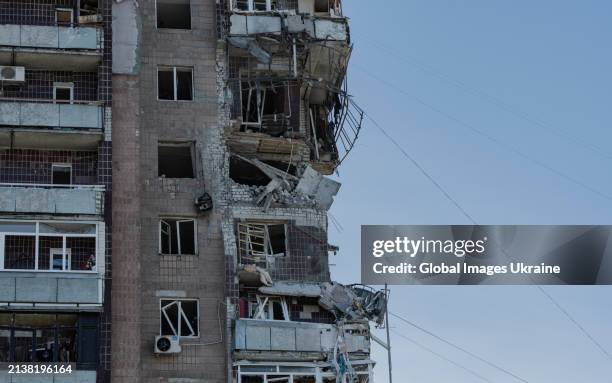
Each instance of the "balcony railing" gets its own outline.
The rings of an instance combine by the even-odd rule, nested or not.
[[[104,186],[98,185],[59,185],[37,184],[7,183],[0,183],[0,212],[13,213],[36,213],[59,214],[71,214],[102,215],[104,211]]]
[[[0,126],[21,127],[33,127],[101,129],[103,125],[103,107],[99,103],[93,102],[56,103],[52,100],[42,99],[30,99],[0,98]]]
[[[236,319],[235,330],[235,349],[243,351],[289,351],[312,352],[332,352],[336,344],[338,332],[338,326],[327,324],[274,320]],[[359,352],[368,353],[370,346],[369,335],[363,335],[369,331],[367,325],[351,324],[346,326],[344,336],[348,353]]]
[[[0,24],[0,46],[5,46],[25,48],[64,49],[99,50],[102,46],[102,28],[94,27],[46,26],[32,25]]]

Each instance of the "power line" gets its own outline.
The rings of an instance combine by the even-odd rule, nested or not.
[[[605,199],[612,201],[612,196],[598,190],[544,163],[501,141],[487,133],[453,116],[434,106],[415,96],[408,93],[402,89],[375,75],[358,65],[354,64],[354,66],[362,71],[367,75],[374,79],[404,95],[411,98],[420,104],[435,112],[484,137],[490,141],[537,165],[557,175],[562,178],[583,188]]]
[[[484,381],[492,383],[490,380],[471,369],[460,364],[429,348],[418,342],[392,329],[391,331],[396,335],[408,341],[422,349],[448,362],[478,378]]]
[[[413,65],[426,73],[428,73],[449,84],[468,93],[490,102],[501,109],[536,126],[543,128],[552,132],[558,136],[567,139],[569,142],[576,143],[585,148],[597,153],[601,156],[607,159],[612,159],[612,154],[603,148],[593,143],[577,137],[564,129],[554,127],[549,124],[532,117],[527,113],[510,105],[499,98],[471,86],[462,81],[455,79],[450,76],[423,62],[412,56],[402,56],[398,55],[390,48],[381,43],[368,38],[360,37],[361,40],[368,42],[375,47],[400,61]]]
[[[578,327],[583,334],[603,353],[612,361],[612,355],[591,335],[571,314],[564,308],[540,285],[535,285],[556,307],[577,327]]]
[[[422,172],[425,176],[463,215],[475,225],[478,225],[474,218],[431,176],[418,162],[414,157],[410,156],[404,148],[375,120],[364,111],[364,114],[383,134],[388,139],[392,142],[395,147],[416,167]],[[562,314],[566,316],[593,344],[609,358],[612,359],[610,354],[582,325],[549,294],[540,286],[536,284],[531,275],[529,278],[534,285],[560,310]],[[506,257],[511,260],[511,258],[500,243],[499,248]]]
[[[407,159],[418,169],[419,169],[424,176],[448,199],[470,222],[476,224],[476,222],[464,208],[441,186],[420,164],[415,158],[408,154],[398,142],[391,136],[387,132],[384,128],[380,125],[368,114],[364,112],[365,117],[369,119],[381,132],[404,156]]]
[[[432,332],[394,313],[388,313],[403,322],[425,333],[450,346],[461,351],[482,362],[522,382],[529,383],[528,381],[524,379],[504,368],[499,366],[476,354],[443,338]]]

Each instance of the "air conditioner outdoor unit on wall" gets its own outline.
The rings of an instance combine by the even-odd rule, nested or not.
[[[155,341],[154,354],[167,354],[180,353],[181,349],[178,336],[171,335],[169,336],[164,335],[160,336],[156,336]]]
[[[7,83],[20,83],[25,82],[25,68],[20,66],[0,66],[0,81]]]

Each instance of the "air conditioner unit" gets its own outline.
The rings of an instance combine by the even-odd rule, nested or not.
[[[7,83],[16,83],[25,82],[25,68],[20,66],[0,66],[0,81]]]
[[[178,336],[156,336],[155,341],[154,354],[165,354],[180,353],[181,349]]]

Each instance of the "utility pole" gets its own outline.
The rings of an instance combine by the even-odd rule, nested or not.
[[[388,289],[388,285],[385,283],[386,305],[385,309],[386,333],[387,346],[388,358],[388,367],[389,383],[392,383],[392,366],[391,347],[390,339],[389,316],[389,309],[388,311],[390,293]]]

